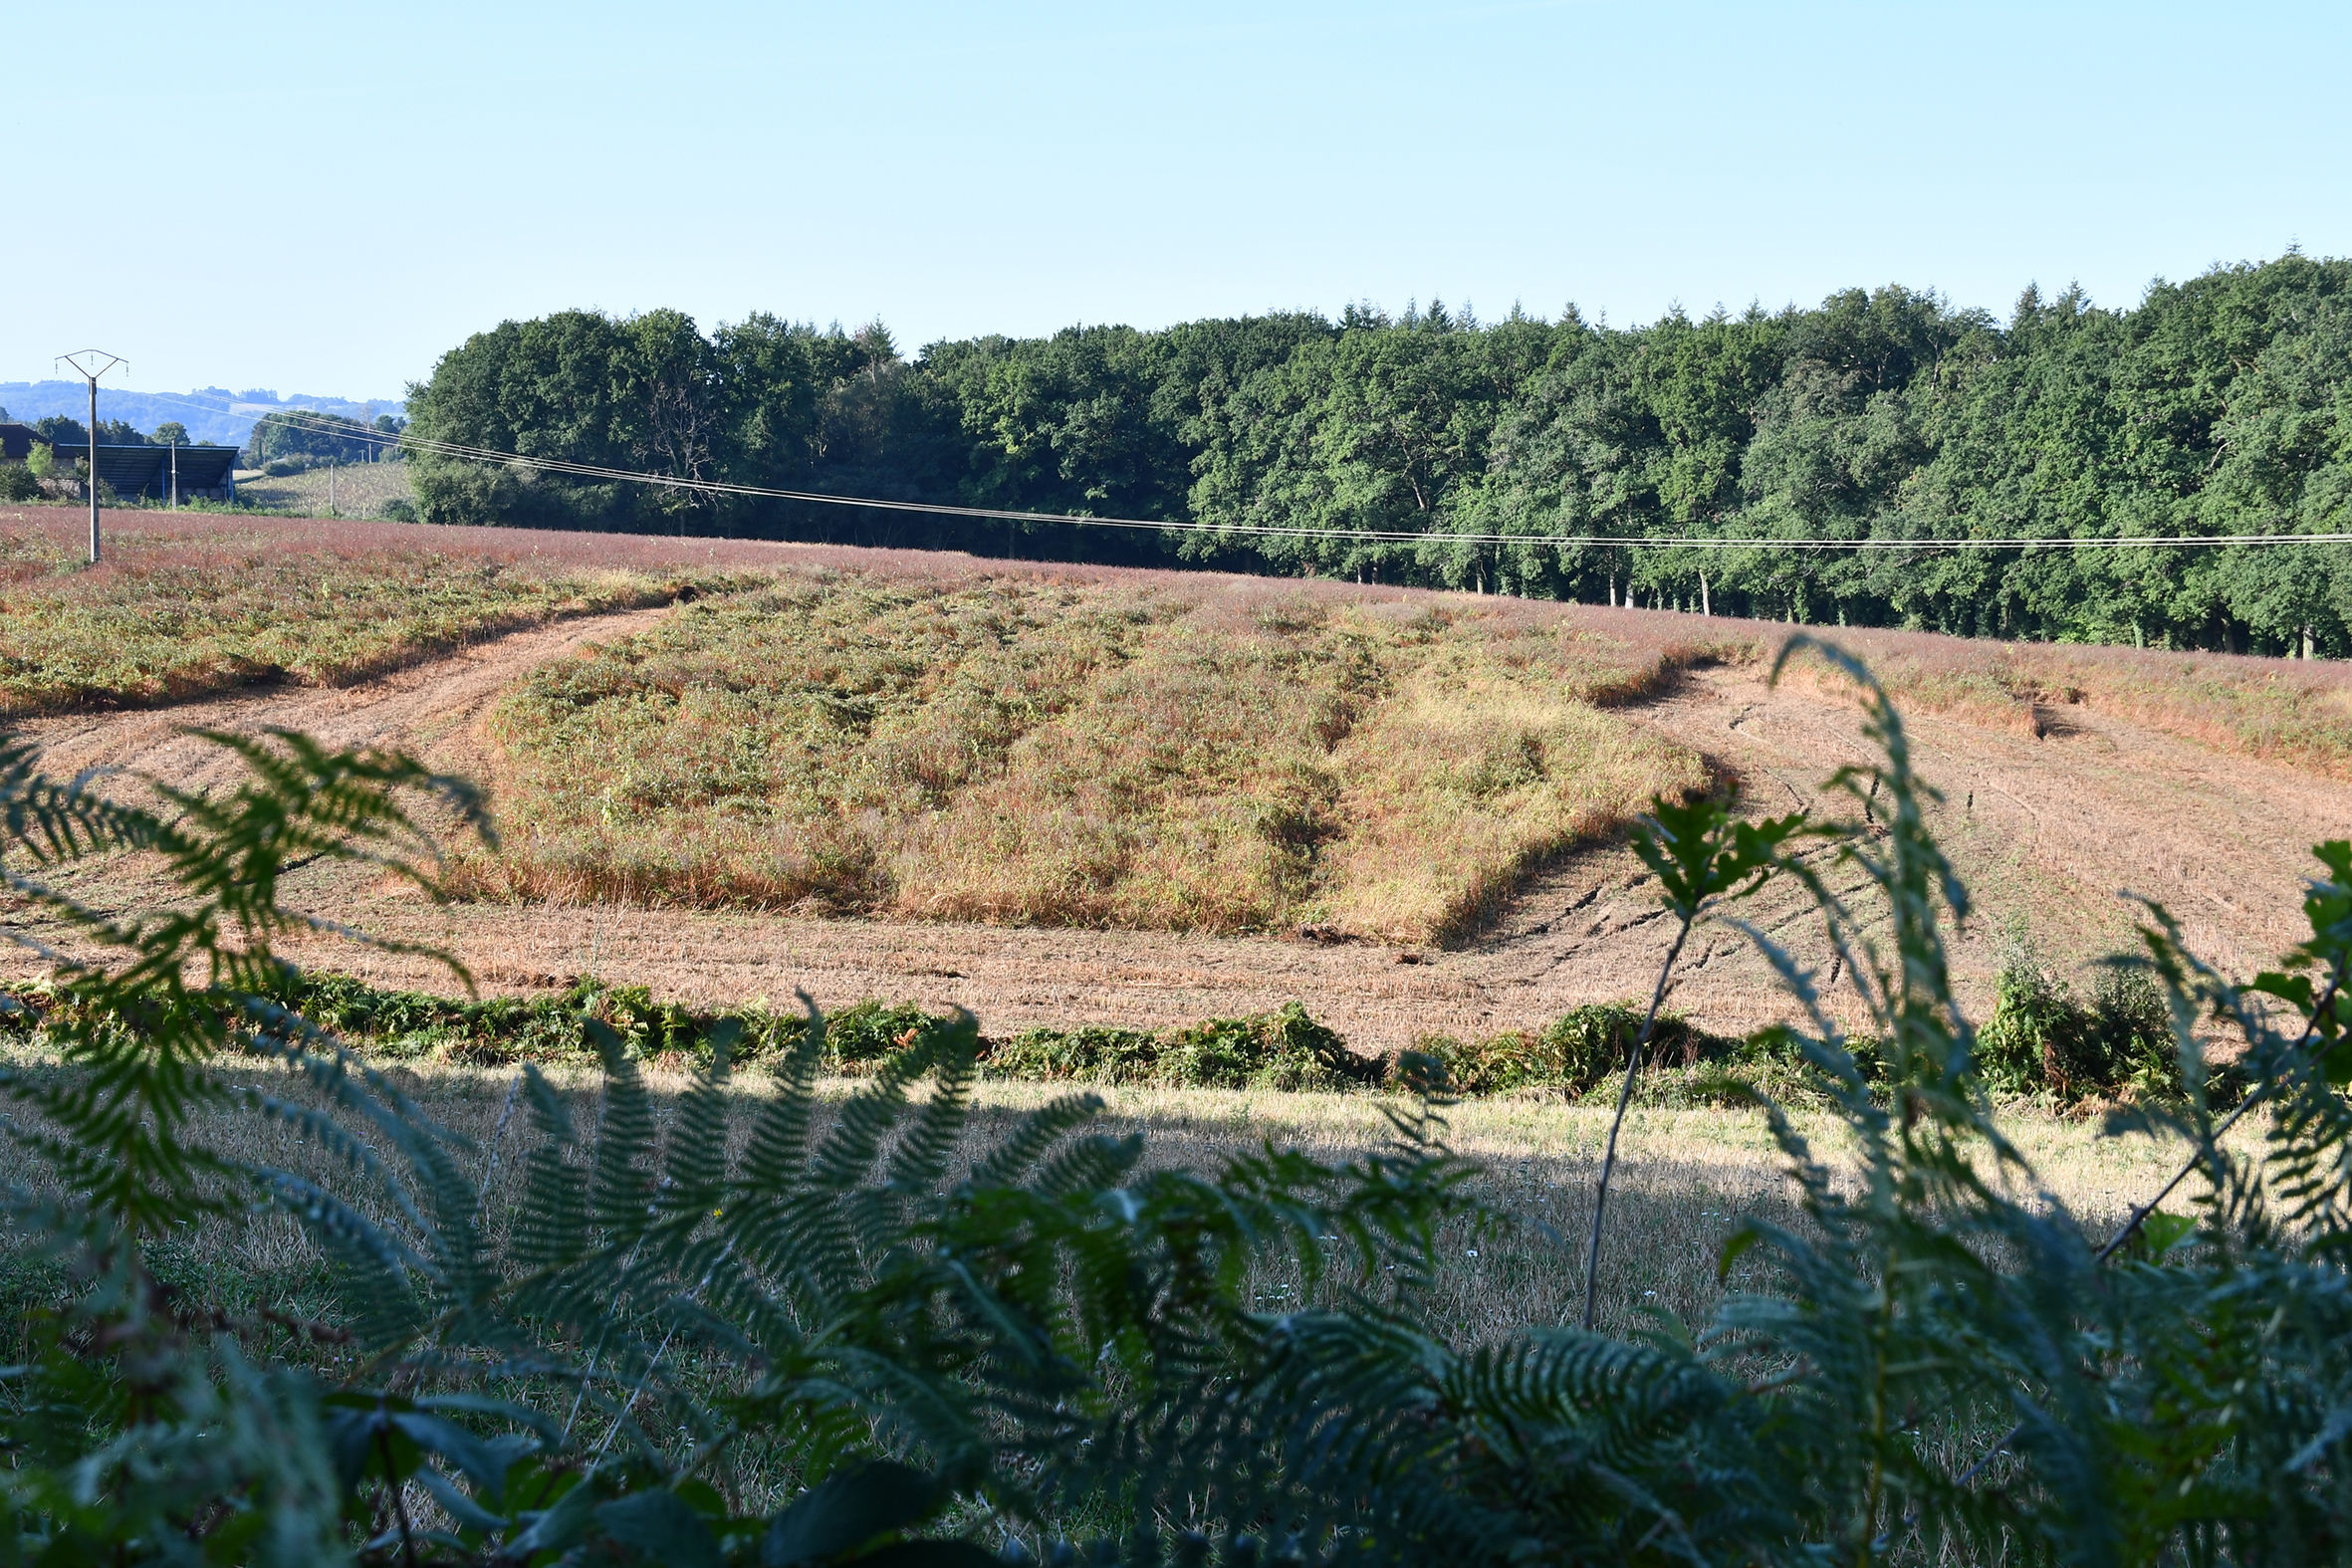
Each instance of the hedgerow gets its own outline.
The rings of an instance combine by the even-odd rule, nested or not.
[[[1645,1014],[1632,1003],[1580,1005],[1537,1029],[1509,1030],[1474,1040],[1422,1034],[1410,1051],[1363,1055],[1294,1001],[1274,1010],[1153,1032],[1107,1025],[1042,1026],[979,1042],[977,1064],[983,1077],[1049,1082],[1298,1091],[1398,1087],[1407,1056],[1443,1069],[1449,1092],[1470,1097],[1547,1091],[1575,1100],[1599,1089],[1622,1064]],[[468,998],[374,987],[349,976],[304,973],[289,980],[283,1005],[381,1061],[430,1059],[484,1066],[596,1062],[591,1024],[609,1027],[633,1061],[708,1064],[716,1031],[724,1031],[738,1065],[777,1059],[806,1037],[811,1014],[757,1004],[708,1010],[653,999],[649,989],[584,978],[537,996]],[[1995,1010],[1980,1033],[1979,1069],[1993,1092],[2072,1103],[2086,1098],[2179,1100],[2182,1091],[2161,997],[2143,973],[2107,970],[2087,1003],[2026,954],[2012,954],[1999,973]],[[1799,1059],[1768,1034],[1746,1038],[1711,1032],[1679,1014],[1661,1010],[1643,1054],[1643,1094],[1661,1104],[1747,1103],[1762,1086],[1784,1098],[1810,1099]],[[823,1067],[853,1076],[956,1019],[910,1004],[868,998],[826,1016]],[[52,1026],[88,1027],[91,1008],[68,983],[0,983],[0,1030],[43,1040]],[[2228,1063],[2208,1071],[2208,1096],[2230,1104],[2243,1088]],[[1856,1057],[1876,1076],[1870,1042],[1861,1041]]]
[[[703,1010],[653,999],[647,989],[581,979],[544,996],[472,999],[378,989],[347,976],[290,976],[278,1000],[323,1029],[388,1062],[425,1057],[475,1064],[597,1062],[599,1031],[607,1029],[630,1060],[708,1065],[721,1038],[738,1064],[775,1060],[799,1047],[810,1034],[813,1014],[755,1005]],[[1158,1033],[1092,1026],[1063,1030],[1037,1027],[1007,1039],[978,1041],[977,1060],[985,1075],[1033,1080],[1227,1088],[1327,1089],[1387,1082],[1394,1060],[1360,1056],[1294,1002],[1266,1013],[1218,1018]],[[856,1076],[929,1035],[956,1027],[957,1018],[908,1004],[866,999],[823,1019],[822,1068]],[[38,982],[0,986],[0,1027],[43,1038],[97,1025],[107,1002],[67,984]]]

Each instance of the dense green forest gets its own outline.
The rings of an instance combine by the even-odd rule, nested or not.
[[[910,361],[878,325],[850,335],[759,315],[708,334],[674,311],[617,319],[586,311],[503,325],[447,353],[409,401],[415,435],[534,457],[770,488],[1189,525],[1168,533],[935,517],[567,479],[535,467],[491,467],[419,454],[417,485],[427,521],[815,539],[1142,563],[1183,563],[1696,608],[1773,619],[2278,653],[2352,654],[2352,552],[2345,547],[1945,550],[1929,541],[2337,532],[2352,526],[2352,262],[2289,255],[2152,286],[2135,310],[2027,289],[2007,322],[1900,287],[1840,292],[1813,309],[1668,316],[1641,328],[1522,315],[1487,323],[1445,308],[1287,315],[933,343]],[[1756,540],[1754,549],[1559,547],[1537,541],[1556,534]],[[1920,540],[1922,549],[1793,551],[1770,541]],[[1350,539],[1357,529],[1428,536],[1404,543]],[[1231,533],[1271,524],[1302,535]]]

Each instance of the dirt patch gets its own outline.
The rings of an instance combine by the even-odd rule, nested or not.
[[[524,990],[544,975],[606,974],[706,1006],[807,993],[830,1008],[871,996],[972,1008],[994,1033],[1038,1023],[1162,1027],[1300,1002],[1362,1048],[1395,1047],[1431,1029],[1470,1035],[1536,1025],[1572,1006],[1645,994],[1669,935],[1628,851],[1607,847],[1573,854],[1539,874],[1476,943],[1406,964],[1381,944],[663,911],[588,904],[432,905],[354,875],[298,874],[289,893],[303,908],[390,936],[441,943],[465,957],[490,990]],[[1924,714],[1910,720],[1919,770],[1946,797],[1929,814],[1980,904],[1953,948],[1963,993],[1983,1014],[2005,921],[2023,916],[2051,958],[2075,965],[2128,944],[2134,910],[2114,895],[2125,887],[2166,901],[2200,949],[2238,974],[2270,961],[2294,939],[2310,843],[2352,830],[2352,784],[2207,749],[2071,704],[2066,723],[2038,740],[2018,730]],[[28,724],[55,773],[118,765],[186,784],[228,782],[236,771],[183,729],[297,726],[338,744],[401,745],[452,771],[481,773],[486,758],[477,723],[497,694],[543,661],[648,626],[664,609],[577,620],[500,639],[363,686],[335,690],[278,689],[155,712],[69,717]],[[1857,712],[1835,693],[1789,685],[1769,691],[1756,665],[1701,665],[1628,714],[1740,779],[1751,808],[1775,812],[1820,804],[1819,784],[1839,765],[1868,759]],[[1739,933],[1716,927],[1696,938],[1674,1004],[1713,1030],[1745,1031],[1785,1010],[1767,970]],[[1748,912],[1806,961],[1826,965],[1816,923],[1792,890],[1777,890]],[[436,972],[417,961],[324,945],[306,959],[385,983],[432,983]],[[92,899],[123,907],[161,891],[146,871],[125,863],[85,877]]]
[[[1915,770],[1944,796],[1926,807],[1927,819],[1969,887],[1977,908],[1951,941],[1960,992],[1978,1018],[1987,1014],[2007,927],[2020,919],[2045,955],[2078,978],[2097,957],[2132,948],[2139,907],[2118,895],[2126,891],[2162,901],[2182,921],[2195,948],[2240,976],[2272,962],[2302,934],[2301,881],[2316,869],[2309,846],[2352,830],[2352,786],[2274,764],[2229,756],[2072,704],[2039,740],[2009,725],[1907,714]],[[1631,995],[1662,954],[1666,938],[1630,852],[1614,847],[1575,857],[1531,886],[1472,953],[1441,958],[1474,971],[1501,1013],[1546,1015],[1566,1005]],[[1772,814],[1829,807],[1820,785],[1838,767],[1872,760],[1858,709],[1828,693],[1793,684],[1770,690],[1757,666],[1695,670],[1640,717],[1739,780],[1747,808]],[[1676,1000],[1706,1026],[1736,1032],[1780,1014],[1776,981],[1741,934],[1719,927],[1698,937]],[[1765,890],[1744,914],[1818,970],[1830,959],[1809,905],[1792,885]]]

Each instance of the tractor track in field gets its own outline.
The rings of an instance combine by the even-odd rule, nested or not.
[[[1426,1030],[1470,1034],[1538,1024],[1576,1003],[1646,998],[1671,932],[1640,884],[1640,866],[1622,845],[1578,851],[1539,873],[1482,936],[1455,952],[1409,952],[1369,943],[860,920],[567,904],[439,906],[349,869],[294,874],[287,895],[297,907],[390,937],[454,950],[489,991],[527,991],[592,972],[705,1006],[809,994],[828,1008],[871,996],[972,1008],[993,1033],[1044,1023],[1179,1024],[1300,1001],[1362,1047],[1402,1046]],[[2294,941],[2310,843],[2352,831],[2352,784],[2212,751],[2074,706],[2039,739],[1922,714],[1909,718],[1916,770],[1945,796],[1927,815],[1976,896],[1978,911],[1952,945],[1961,991],[1982,1017],[2008,924],[2021,918],[2049,959],[2069,967],[2129,945],[2134,909],[2114,895],[2125,888],[2166,901],[2200,950],[2238,974],[2268,962]],[[358,686],[254,690],[170,708],[24,721],[56,776],[106,766],[190,786],[228,783],[237,765],[186,730],[298,728],[338,745],[400,746],[449,771],[486,777],[492,755],[480,724],[499,692],[540,663],[653,624],[667,609],[578,618],[494,639]],[[1618,712],[1703,755],[1762,813],[1821,806],[1820,781],[1872,756],[1856,708],[1804,688],[1769,689],[1752,665],[1690,669],[1658,698]],[[1742,1031],[1788,1013],[1768,969],[1741,935],[1717,926],[1700,935],[1671,1004],[1713,1028]],[[297,956],[382,984],[448,986],[445,974],[419,959],[321,942]],[[1811,964],[1828,960],[1797,888],[1771,887],[1744,914]],[[164,891],[152,870],[127,860],[79,874],[76,886],[93,903],[121,908]]]

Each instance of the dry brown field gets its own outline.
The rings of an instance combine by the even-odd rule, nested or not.
[[[1753,811],[1816,805],[1832,770],[1870,757],[1849,692],[1816,671],[1766,684],[1769,656],[1789,628],[1728,619],[1311,582],[776,545],[135,513],[115,516],[116,562],[98,572],[59,572],[79,517],[32,508],[0,519],[11,574],[0,649],[35,667],[84,609],[166,640],[181,571],[248,598],[254,636],[269,633],[271,595],[352,589],[392,562],[509,580],[511,600],[458,605],[430,637],[392,635],[394,607],[283,610],[362,651],[341,662],[280,659],[246,675],[227,636],[189,666],[190,701],[118,686],[19,723],[61,771],[111,764],[189,784],[226,780],[220,759],[182,730],[293,725],[348,744],[398,745],[488,782],[502,809],[535,806],[503,864],[474,864],[476,900],[437,907],[360,878],[294,881],[317,913],[461,952],[490,989],[524,990],[593,972],[707,1006],[809,992],[828,1008],[870,996],[973,1008],[993,1033],[1037,1023],[1168,1026],[1299,1002],[1367,1049],[1536,1025],[1574,1004],[1641,995],[1666,939],[1615,827],[1640,793],[1621,777],[1594,789],[1584,754],[1563,746],[1557,782],[1510,774],[1529,730],[1545,753],[1574,717],[1658,779],[1728,786]],[[2206,952],[2242,974],[2291,940],[2309,843],[2352,830],[2352,680],[2341,666],[2120,650],[1978,644],[1914,633],[1833,632],[1884,672],[1909,714],[1920,772],[1944,796],[1930,816],[1978,898],[1955,946],[1962,991],[1983,1015],[2004,938],[2020,924],[2062,969],[2128,944],[2135,891],[2166,901]],[[1210,822],[1233,800],[1319,768],[1321,798],[1364,819],[1355,906],[1341,874],[1237,921],[1169,919],[1185,857],[1133,857],[1098,906],[1061,919],[1019,884],[1019,840],[996,846],[989,812],[918,800],[905,833],[871,797],[832,806],[876,851],[1002,879],[944,907],[873,898],[841,916],[811,900],[567,876],[546,845],[593,846],[599,826],[560,798],[581,758],[729,729],[715,690],[769,729],[759,808],[790,817],[775,762],[820,643],[891,652],[890,617],[934,630],[966,651],[871,686],[959,745],[992,732],[922,682],[951,664],[989,695],[1042,667],[1022,639],[1094,663],[1044,691],[1020,736],[978,776],[996,819],[1070,800],[1072,827],[1114,806],[1153,828]],[[1714,927],[1695,946],[1673,1004],[1710,1028],[1739,1032],[1780,1014],[1779,994],[1742,937]],[[1335,690],[1277,660],[1324,643],[1373,659],[1384,696],[1323,743],[1310,727]],[[610,842],[632,852],[667,845],[688,868],[727,865],[725,813],[655,809],[622,816]],[[1199,731],[1237,771],[1196,787],[1103,788],[1117,768],[1181,746]],[[1453,895],[1369,916],[1377,873],[1428,876],[1431,844],[1467,856]],[[603,680],[628,700],[575,732],[533,718],[530,704]],[[92,895],[126,902],[156,891],[143,868],[119,864],[93,874]],[[728,657],[731,637],[791,617],[823,633]],[[1784,892],[1752,912],[1805,955],[1806,912]],[[435,984],[426,965],[334,959],[385,983]],[[596,605],[578,585],[616,572],[643,597]],[[1443,812],[1409,821],[1418,799],[1494,836],[1447,846]],[[837,751],[889,784],[888,766],[936,767],[911,746],[882,761]],[[953,630],[958,605],[1032,627]],[[697,580],[748,591],[671,608]],[[1448,723],[1492,698],[1505,722]],[[1024,776],[1009,755],[1031,741],[1045,765]],[[1068,627],[1090,616],[1112,628],[1090,645]],[[1058,781],[1058,797],[1004,792]],[[1344,833],[1320,852],[1347,865]],[[76,632],[95,647],[136,639]]]
[[[1872,757],[1850,689],[1815,666],[1767,679],[1784,627],[1673,614],[1313,583],[771,545],[138,513],[110,517],[115,560],[99,571],[68,569],[78,516],[0,514],[0,688],[55,773],[107,766],[187,786],[229,784],[237,770],[189,729],[295,727],[342,745],[397,746],[486,783],[510,824],[508,852],[461,863],[470,898],[438,905],[360,871],[299,870],[285,884],[297,908],[463,957],[487,991],[534,992],[591,974],[708,1008],[806,993],[829,1008],[870,997],[973,1009],[991,1033],[1093,1022],[1159,1029],[1300,1003],[1362,1049],[1535,1027],[1573,1006],[1642,995],[1668,938],[1619,828],[1644,779],[1731,791],[1748,812],[1822,808],[1827,776]],[[2310,843],[2352,831],[2344,670],[2246,659],[1973,644],[1907,633],[1842,632],[1903,701],[1932,825],[1977,897],[1952,949],[1962,997],[1982,1018],[2005,942],[2020,928],[2072,973],[2132,940],[2129,889],[2165,900],[2203,951],[2242,974],[2291,942]],[[1179,837],[1277,783],[1312,778],[1335,820],[1370,823],[1360,864],[1420,878],[1420,905],[1378,904],[1336,872],[1240,921],[1177,920],[1152,905],[1193,886],[1268,887],[1209,855],[1140,861],[1082,916],[1039,901],[954,787],[893,828],[887,784],[944,777],[977,747],[979,795],[1002,814],[1113,814]],[[1451,1231],[1433,1304],[1465,1333],[1573,1318],[1605,1107],[1528,1093],[1454,1106],[1448,1140],[1479,1163],[1485,1219]],[[1631,1331],[1655,1308],[1698,1322],[1726,1290],[1765,1282],[1717,1270],[1723,1240],[1741,1215],[1790,1213],[1781,1168],[1756,1112],[1636,1105],[1627,1129],[1600,1283],[1603,1326]],[[980,865],[1003,901],[769,900],[671,878],[577,875],[577,866],[669,849],[696,876],[740,864],[722,803],[794,820],[775,756],[813,742],[871,794],[830,803],[901,876]],[[1203,1168],[1269,1140],[1342,1158],[1388,1135],[1378,1095],[1107,1088],[1109,1125],[1147,1132],[1150,1160]],[[2049,1195],[2101,1228],[2160,1185],[2178,1151],[2022,1105],[2005,1123]],[[1783,998],[1745,937],[1710,924],[1690,947],[1671,1005],[1726,1034],[1785,1016]],[[318,1261],[281,1220],[207,1231],[180,1263],[269,1292],[301,1289]],[[416,1064],[392,1068],[445,1124],[491,1141],[515,1070]],[[448,988],[428,961],[323,940],[291,955],[385,985]],[[578,809],[579,789],[678,751],[689,766],[608,822]],[[75,887],[100,907],[135,910],[169,895],[155,868],[127,859],[77,872]],[[1826,963],[1806,904],[1782,886],[1742,911],[1816,966]],[[854,686],[878,719],[845,746],[810,697]],[[983,1139],[1053,1087],[986,1083],[974,1135]],[[733,797],[710,789],[739,728],[768,750]],[[1486,876],[1447,915],[1432,865]],[[1269,1271],[1253,1285],[1266,1305],[1294,1300],[1299,1281]],[[18,938],[55,936],[16,911],[0,911]],[[1035,838],[1002,846],[1055,864]],[[664,1102],[683,1082],[654,1063]],[[1311,909],[1325,930],[1276,921]]]

